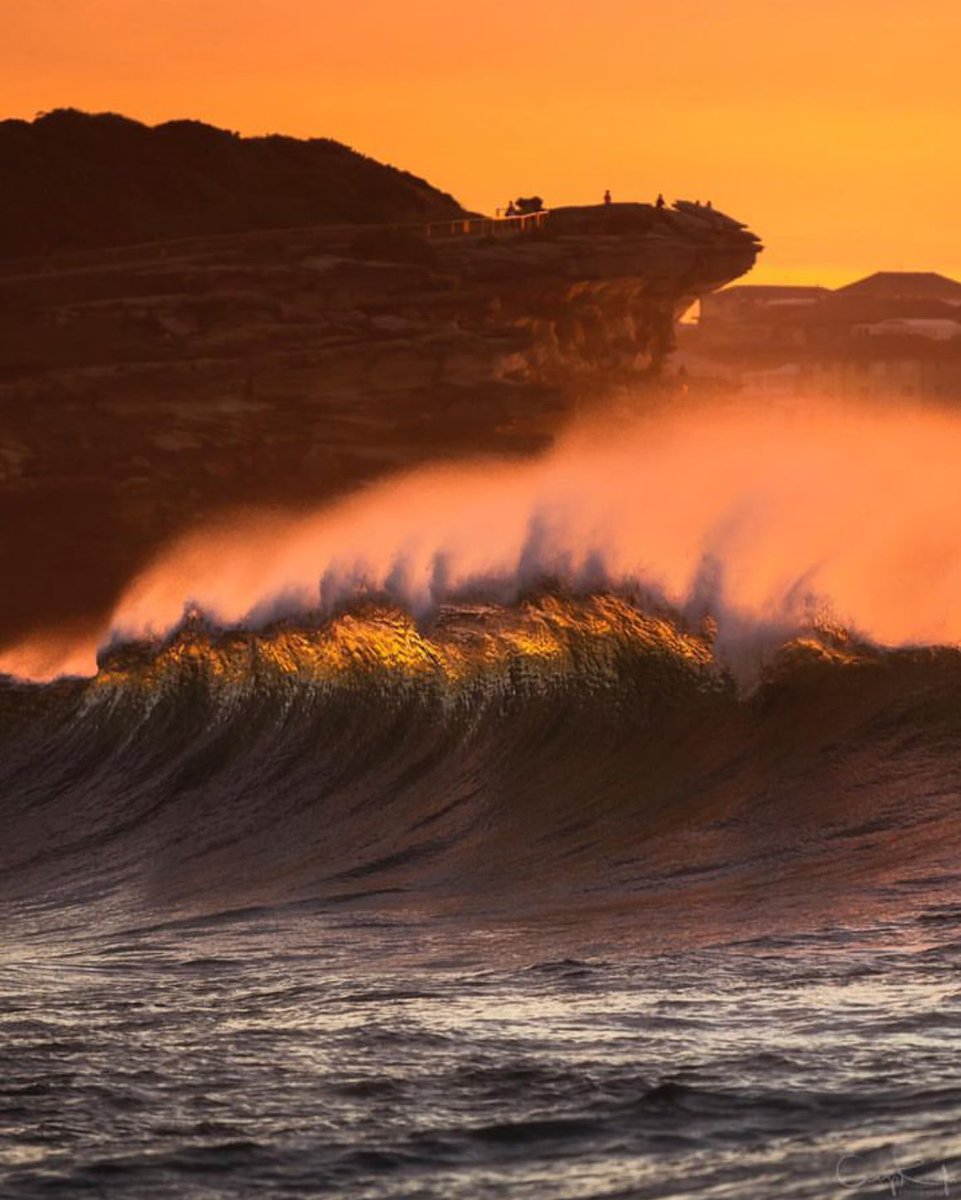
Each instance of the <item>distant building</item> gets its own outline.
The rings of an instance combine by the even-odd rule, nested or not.
[[[713,319],[732,320],[758,315],[785,307],[808,307],[818,302],[830,293],[829,289],[817,286],[759,285],[736,285],[710,294],[702,298],[702,313]]]
[[[715,341],[737,343],[747,340],[768,345],[798,345],[805,340],[804,321],[795,319],[809,312],[831,293],[826,288],[756,285],[739,285],[705,296],[701,300],[699,328]]]
[[[680,361],[689,375],[706,375],[739,386],[741,390],[779,396],[818,394],[865,397],[920,397],[961,400],[961,283],[935,273],[879,272],[834,291],[818,287],[739,285],[703,298],[698,326],[679,332]]]
[[[961,306],[961,283],[934,272],[879,272],[834,291],[836,297],[890,301],[934,301]]]
[[[874,399],[895,398],[922,398],[932,400],[961,400],[961,354],[956,350],[949,354],[929,353],[901,344],[867,348],[864,354],[850,353],[814,359],[803,365],[804,377],[799,393]]]
[[[961,336],[961,321],[942,318],[928,318],[893,317],[870,323],[859,324],[851,327],[852,337],[896,337],[901,336],[922,337],[935,341],[950,341]]]

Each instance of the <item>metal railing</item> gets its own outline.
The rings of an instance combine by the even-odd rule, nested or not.
[[[493,218],[465,218],[431,222],[423,227],[426,237],[430,239],[468,237],[493,237],[534,232],[542,228],[549,214],[548,210],[542,210],[537,212]]]

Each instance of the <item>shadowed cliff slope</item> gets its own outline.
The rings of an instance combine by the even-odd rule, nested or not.
[[[121,116],[58,109],[30,123],[16,120],[0,121],[0,258],[192,235],[339,222],[396,222],[448,217],[462,212],[455,200],[412,175],[378,163],[331,139],[300,140],[278,136],[247,138],[191,120],[172,121],[153,128]]]
[[[393,216],[382,225],[333,221],[233,233],[237,210],[227,209],[217,233],[94,249],[76,249],[0,262],[0,615],[0,644],[40,626],[97,617],[163,539],[239,505],[310,506],[391,472],[430,460],[478,454],[526,454],[545,447],[573,409],[652,379],[672,345],[674,320],[691,301],[750,270],[759,248],[754,234],[721,213],[617,205],[553,211],[532,230],[507,222],[443,220],[430,228]],[[385,180],[413,207],[423,204],[430,216],[454,203],[421,183],[336,148],[329,153],[372,173],[370,190],[351,210],[369,221],[386,203]],[[108,191],[112,168],[91,167],[87,195]],[[121,231],[142,218],[138,202],[117,200]],[[174,171],[168,186],[192,193],[198,176]],[[229,134],[203,133],[235,147]]]

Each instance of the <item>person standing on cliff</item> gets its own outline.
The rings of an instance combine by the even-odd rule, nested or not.
[[[612,201],[611,193],[609,189],[606,189],[604,195],[604,205],[611,205]]]
[[[665,200],[662,194],[659,193],[656,202],[656,209],[663,210],[665,206]]]

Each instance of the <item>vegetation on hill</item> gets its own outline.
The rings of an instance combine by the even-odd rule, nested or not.
[[[331,223],[398,223],[445,218],[463,212],[455,200],[411,174],[376,162],[331,139],[301,140],[280,136],[246,138],[193,120],[173,121],[153,127],[113,114],[86,114],[69,108],[41,115],[34,121],[0,121],[0,258],[190,236]]]

